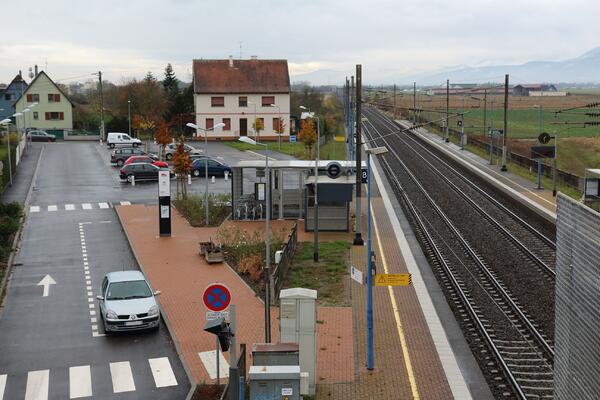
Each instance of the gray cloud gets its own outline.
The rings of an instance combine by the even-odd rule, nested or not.
[[[147,70],[159,75],[167,62],[173,63],[180,78],[188,81],[192,58],[224,58],[230,55],[239,56],[239,42],[242,41],[243,56],[257,55],[262,58],[285,58],[289,60],[292,74],[300,74],[320,69],[331,69],[352,75],[355,63],[362,63],[366,81],[378,82],[396,77],[458,65],[483,65],[493,63],[517,63],[535,59],[563,59],[575,56],[599,45],[600,27],[595,18],[600,14],[600,3],[588,1],[457,0],[452,2],[431,0],[376,1],[338,0],[293,2],[289,0],[219,1],[173,0],[108,0],[100,1],[52,0],[31,0],[27,2],[8,2],[2,6],[4,18],[1,24],[3,33],[0,45],[0,82],[8,82],[20,70],[36,64],[43,68],[47,59],[50,75],[58,79],[83,75],[102,69],[107,78],[117,82],[125,78],[142,77]]]

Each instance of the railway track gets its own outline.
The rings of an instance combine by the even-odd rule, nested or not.
[[[546,283],[538,286],[554,286],[553,255],[530,251],[529,246],[539,246],[543,243],[547,250],[553,247],[552,241],[514,213],[500,206],[479,190],[473,188],[457,175],[461,175],[444,161],[408,137],[393,135],[376,140],[377,145],[385,145],[391,151],[381,159],[392,187],[402,204],[445,292],[495,396],[499,398],[510,396],[521,399],[553,399],[553,367],[554,351],[547,327],[554,322],[537,313],[533,319],[529,313],[536,305],[525,304],[521,286],[535,278]],[[485,230],[493,229],[499,235],[490,247],[505,249],[510,246],[526,265],[522,270],[525,280],[518,276],[508,279],[506,271],[501,271],[505,254],[486,251],[472,243],[480,229],[469,229],[468,224],[474,226],[485,225]],[[364,131],[371,140],[398,130],[397,126],[373,110],[366,109],[367,121],[363,123]],[[516,275],[517,269],[511,268],[510,274]],[[432,175],[446,175],[444,179]],[[450,205],[455,212],[447,212]]]

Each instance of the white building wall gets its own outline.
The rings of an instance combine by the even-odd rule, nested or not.
[[[199,127],[206,128],[206,120],[212,117],[215,125],[219,123],[223,122],[223,118],[231,118],[231,130],[226,131],[222,128],[218,128],[214,132],[210,132],[208,137],[227,139],[234,139],[240,136],[240,119],[246,118],[247,122],[247,136],[254,137],[253,122],[255,118],[264,118],[264,129],[260,133],[260,138],[274,140],[279,135],[275,132],[273,124],[273,118],[279,118],[283,119],[285,126],[285,131],[282,135],[283,140],[289,137],[290,127],[290,94],[239,94],[215,95],[195,94],[196,123]],[[275,96],[275,107],[262,106],[262,96]],[[211,107],[211,97],[224,97],[225,102],[224,107]],[[239,107],[239,98],[242,96],[247,97],[248,101],[247,107]],[[204,134],[200,130],[199,137]]]

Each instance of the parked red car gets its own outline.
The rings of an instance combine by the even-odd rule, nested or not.
[[[168,164],[167,162],[155,160],[148,156],[131,156],[125,161],[124,165],[127,165],[133,163],[145,163],[155,165],[156,167],[163,168],[168,168]]]

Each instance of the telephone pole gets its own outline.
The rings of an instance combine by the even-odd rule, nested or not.
[[[503,137],[502,160],[502,164],[501,171],[507,171],[507,137],[508,105],[508,96],[509,76],[507,73],[505,76],[504,99],[504,116]]]
[[[362,157],[361,152],[361,92],[362,88],[361,69],[361,65],[357,63],[356,68],[356,144],[355,148],[356,154],[356,208],[355,212],[356,216],[355,221],[356,225],[355,230],[355,236],[353,244],[362,246],[364,243],[361,233],[361,195],[362,173],[362,165],[361,161]]]
[[[393,89],[393,117],[395,121],[396,119],[396,92],[397,88],[396,84],[394,84]]]
[[[105,138],[104,114],[103,97],[102,74],[100,70],[97,74],[98,75],[99,79],[100,104],[100,137],[101,143]]]
[[[445,131],[445,141],[449,143],[449,132],[448,128],[449,110],[449,80],[447,80],[446,89],[446,116],[444,129]]]
[[[350,100],[350,135],[351,133],[350,142],[350,148],[351,160],[355,160],[355,120],[354,116],[355,92],[355,85],[354,76],[351,76]]]
[[[413,82],[413,125],[416,125],[417,120],[416,107],[416,82]]]

